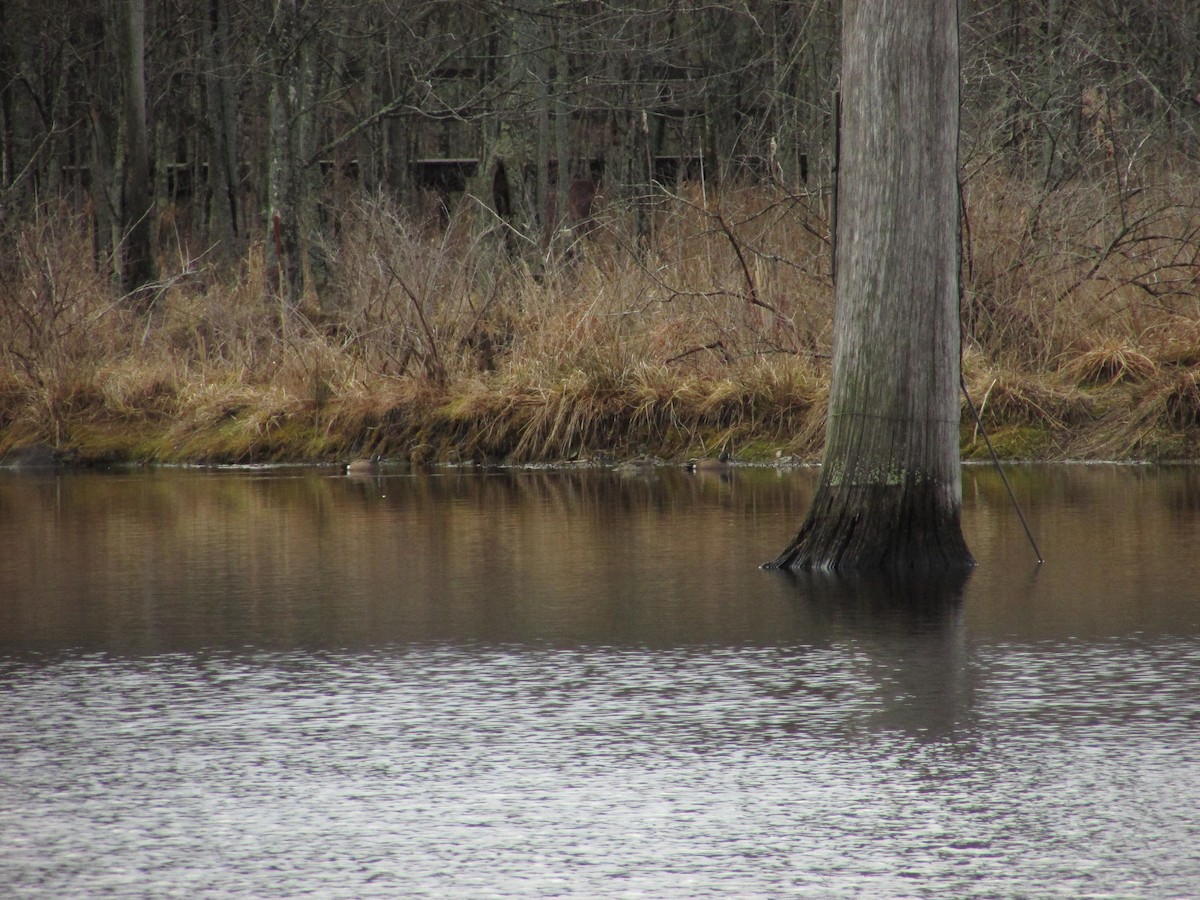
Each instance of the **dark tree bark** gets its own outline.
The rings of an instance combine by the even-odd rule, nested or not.
[[[539,269],[542,257],[542,227],[545,191],[548,148],[548,121],[545,92],[534,75],[542,68],[542,39],[537,24],[529,10],[513,7],[498,19],[493,63],[497,76],[494,88],[500,96],[497,107],[486,126],[484,149],[473,192],[504,224],[505,245],[511,257],[523,259],[535,272]]]
[[[218,256],[228,262],[240,254],[239,214],[240,196],[237,153],[236,90],[229,60],[232,40],[228,0],[210,0],[204,19],[203,43],[204,61],[204,74],[209,132],[207,178],[210,205],[210,236],[216,243]]]
[[[17,131],[15,123],[15,111],[17,106],[15,98],[16,86],[19,70],[15,49],[9,37],[9,18],[6,5],[0,4],[0,188],[4,189],[3,197],[14,183],[19,167],[16,161]]]
[[[821,480],[807,518],[793,542],[770,567],[849,571],[931,572],[969,567],[973,561],[961,532],[961,466],[959,452],[959,210],[957,168],[959,86],[956,0],[924,0],[917,9],[901,0],[848,0],[844,8],[842,69],[843,127],[840,173],[834,367]]]
[[[88,49],[84,67],[85,85],[81,92],[81,102],[85,104],[89,126],[86,161],[89,172],[86,181],[94,219],[93,232],[93,254],[97,269],[117,287],[121,282],[120,246],[121,208],[121,187],[116,159],[117,135],[119,131],[119,99],[122,95],[117,32],[114,17],[119,16],[110,8],[100,7],[82,18],[80,43]]]
[[[278,0],[268,36],[271,72],[268,102],[269,140],[268,187],[270,211],[268,225],[269,285],[281,302],[281,328],[286,324],[287,313],[299,307],[316,272],[323,267],[317,242],[315,168],[318,161],[312,159],[315,147],[316,112],[314,94],[318,4],[313,0]]]
[[[154,202],[150,169],[150,151],[146,112],[145,61],[145,9],[143,0],[125,0],[120,30],[121,56],[124,69],[123,116],[125,143],[125,159],[121,208],[123,243],[121,277],[123,290],[140,304],[145,304],[144,289],[157,279],[153,237]]]

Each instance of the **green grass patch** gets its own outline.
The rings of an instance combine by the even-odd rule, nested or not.
[[[1056,455],[1057,445],[1054,433],[1049,428],[1033,425],[1015,425],[988,431],[988,436],[996,453],[1002,460],[1050,459]],[[991,457],[984,437],[968,429],[962,445],[962,458],[970,460],[984,460]]]

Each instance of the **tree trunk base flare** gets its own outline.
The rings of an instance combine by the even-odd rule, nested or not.
[[[969,570],[975,563],[961,531],[961,510],[952,488],[927,479],[911,479],[900,485],[860,484],[831,485],[822,483],[798,534],[779,557],[765,564],[763,568],[839,572],[930,573]]]

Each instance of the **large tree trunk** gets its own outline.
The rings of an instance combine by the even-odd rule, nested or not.
[[[959,453],[959,209],[957,167],[959,82],[956,0],[924,0],[917,9],[904,0],[848,0],[844,7],[842,81],[844,111],[839,206],[834,366],[822,476],[808,516],[793,543],[769,566],[820,570],[918,572],[964,568],[973,562],[961,532],[961,467]]]

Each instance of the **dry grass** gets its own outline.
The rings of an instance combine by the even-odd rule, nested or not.
[[[990,172],[976,174],[968,184],[966,198],[969,228],[964,270],[964,320],[967,338],[1004,364],[1037,371],[1054,368],[1068,357],[1100,347],[1122,345],[1173,320],[1195,321],[1200,315],[1200,202],[1185,173],[1144,171],[1121,192],[1108,180],[1082,180],[1052,192]]]
[[[1200,372],[1194,370],[1174,370],[1148,384],[1138,393],[1129,409],[1108,415],[1090,438],[1086,448],[1090,452],[1102,456],[1153,458],[1160,457],[1195,457],[1200,448]]]
[[[1147,381],[1156,374],[1158,368],[1151,358],[1134,347],[1127,338],[1108,337],[1065,361],[1062,367],[1064,372],[1075,382],[1082,385],[1098,386]]]
[[[1036,377],[1010,371],[999,371],[986,378],[977,378],[971,389],[971,395],[986,426],[1035,425],[1057,430],[1085,423],[1094,413],[1095,405],[1089,396],[1077,388],[1059,383],[1048,377]],[[963,408],[963,421],[972,422],[974,417],[970,410]]]
[[[234,270],[163,254],[167,278],[148,319],[128,310],[92,258],[86,221],[63,210],[8,237],[15,252],[0,276],[0,448],[36,436],[93,455],[222,460],[322,458],[369,450],[417,459],[568,459],[651,451],[678,457],[728,448],[749,457],[779,450],[813,458],[823,442],[832,322],[828,251],[818,203],[757,188],[730,188],[718,197],[687,188],[657,205],[653,247],[639,251],[619,207],[601,211],[597,227],[565,262],[511,258],[495,230],[465,213],[447,229],[414,222],[386,201],[362,199],[339,210],[339,240],[327,248],[331,279],[320,298],[285,316],[267,291],[263,247],[253,245]],[[1061,437],[1056,445],[1127,455],[1151,446],[1146,434],[1197,430],[1195,371],[1200,362],[1200,213],[1183,174],[1147,180],[1128,196],[1111,197],[1111,184],[1081,184],[1050,194],[993,172],[973,173],[967,194],[969,228],[964,285],[965,374],[988,428],[1042,428]],[[1094,427],[1090,442],[1069,438]]]
[[[1153,353],[1160,366],[1193,367],[1200,366],[1200,316],[1192,318],[1181,316],[1172,316],[1152,330],[1147,339],[1153,348]]]

